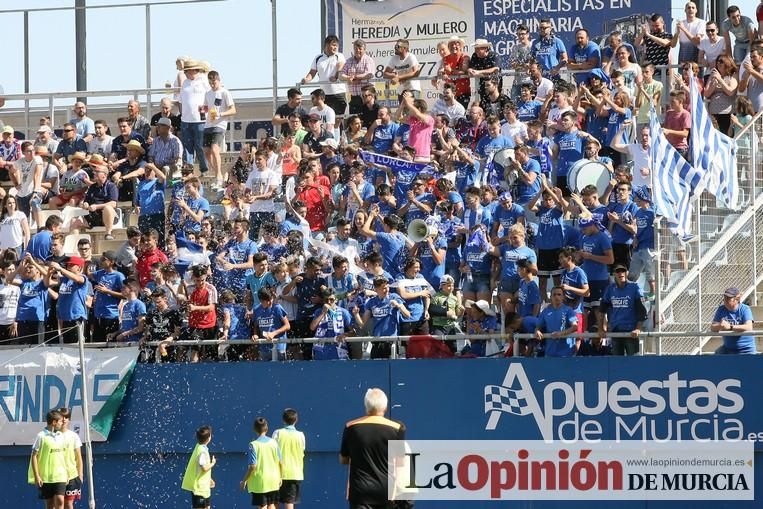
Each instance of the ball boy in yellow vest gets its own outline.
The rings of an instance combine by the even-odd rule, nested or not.
[[[241,491],[245,489],[252,494],[252,505],[264,509],[277,509],[279,498],[279,490],[281,483],[281,463],[282,459],[278,442],[267,436],[268,424],[264,418],[260,417],[254,421],[254,431],[259,436],[249,444],[248,463],[248,468],[240,484]]]
[[[71,416],[71,412],[67,407],[63,407],[58,410],[62,417],[62,422],[61,431],[66,449],[65,453],[68,482],[65,490],[64,505],[65,509],[73,509],[75,501],[80,500],[83,476],[83,463],[81,450],[82,444],[81,440],[78,434],[70,429]]]
[[[63,509],[65,489],[69,479],[66,464],[66,445],[61,430],[63,419],[60,413],[54,409],[46,414],[47,427],[37,435],[34,443],[28,471],[28,484],[35,484],[39,489],[39,498],[45,501],[46,509]]]
[[[184,474],[181,487],[185,490],[192,492],[192,508],[207,509],[211,507],[211,490],[215,485],[210,472],[216,463],[216,458],[209,455],[208,445],[211,441],[212,437],[212,427],[204,425],[200,427],[196,433],[197,444],[195,446],[188,463]]]
[[[305,435],[300,431],[296,430],[295,426],[298,420],[298,414],[296,410],[288,408],[283,411],[282,419],[285,426],[275,431],[272,436],[279,446],[282,457],[281,466],[282,482],[279,492],[279,499],[286,509],[294,509],[294,505],[300,502],[300,492],[301,482],[304,478],[303,470],[305,446]]]

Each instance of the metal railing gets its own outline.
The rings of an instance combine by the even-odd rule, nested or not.
[[[693,231],[698,233],[695,238],[683,244],[670,233],[665,225],[660,226],[657,233],[662,255],[659,260],[659,272],[663,283],[659,289],[660,326],[663,332],[698,327],[709,324],[726,288],[738,286],[744,299],[751,297],[752,306],[758,305],[756,289],[763,279],[763,176],[763,158],[759,155],[760,137],[763,132],[763,112],[761,112],[737,135],[738,149],[737,163],[740,189],[740,210],[732,211],[721,206],[709,192],[704,192],[694,203]],[[701,351],[706,340],[699,341],[687,339],[670,344],[670,351],[695,352]]]
[[[643,331],[635,336],[629,333],[608,333],[604,336],[610,339],[619,338],[630,339],[637,338],[640,343],[639,355],[650,354],[664,355],[668,353],[670,342],[677,342],[691,339],[701,348],[709,338],[721,338],[731,336],[743,336],[763,337],[763,329],[740,332],[715,332],[708,330],[682,331]],[[472,341],[491,340],[499,341],[504,350],[512,341],[514,356],[518,356],[519,341],[536,338],[532,333],[495,333],[489,334],[425,335],[391,336],[382,337],[372,336],[356,336],[343,338],[342,343],[391,343],[391,358],[398,358],[401,344],[415,340],[450,341],[462,341],[467,339]],[[133,342],[98,342],[84,343],[85,348],[116,348],[137,346],[157,347],[161,345],[169,347],[190,347],[232,345],[242,345],[246,346],[287,344],[288,345],[334,343],[339,342],[334,338],[310,338],[282,338],[270,340],[262,339],[252,340],[244,339],[220,340],[188,340]],[[46,344],[26,345],[0,345],[0,350],[7,349],[50,347],[59,347],[64,346],[75,347],[79,344],[66,344],[50,341]],[[600,337],[595,333],[575,333],[564,337],[587,339]]]

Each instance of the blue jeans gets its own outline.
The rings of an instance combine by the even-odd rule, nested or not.
[[[196,122],[192,123],[186,122],[181,122],[181,138],[184,148],[184,162],[190,165],[194,165],[195,157],[199,159],[200,172],[204,172],[208,171],[207,162],[204,155],[202,143],[203,144],[204,122]]]

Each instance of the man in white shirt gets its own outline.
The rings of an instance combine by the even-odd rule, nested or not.
[[[269,222],[275,222],[275,207],[273,199],[280,180],[276,174],[267,167],[267,154],[262,150],[256,150],[254,158],[254,167],[250,173],[245,185],[246,191],[245,201],[249,204],[250,216],[250,239],[258,241],[261,224]]]
[[[464,106],[459,103],[455,98],[455,86],[450,83],[445,83],[443,86],[443,91],[440,98],[433,105],[431,113],[434,116],[441,114],[445,115],[449,121],[449,125],[455,125],[456,121],[461,118],[465,118],[466,114]]]
[[[324,52],[314,58],[310,70],[307,74],[301,81],[302,85],[308,83],[317,75],[321,83],[321,88],[324,92],[326,97],[326,102],[336,113],[341,118],[344,114],[347,106],[346,97],[347,87],[339,78],[346,61],[344,55],[339,52],[339,40],[337,36],[333,35],[328,35],[324,41]]]
[[[706,37],[702,38],[699,44],[698,63],[704,70],[705,75],[709,75],[712,69],[714,69],[717,57],[727,53],[726,46],[726,42],[724,38],[720,36],[718,25],[715,22],[711,21],[706,24],[705,29]]]
[[[632,187],[646,186],[652,189],[652,179],[650,165],[650,126],[643,126],[640,130],[638,143],[625,144],[620,141],[625,139],[623,134],[627,126],[622,125],[619,131],[615,136],[612,142],[611,148],[623,154],[628,155],[633,162],[632,183]]]
[[[206,93],[210,88],[207,79],[201,75],[202,65],[198,62],[191,60],[184,63],[184,71],[186,78],[182,85],[180,93],[181,115],[181,138],[185,151],[184,162],[186,166],[193,166],[195,158],[199,158],[200,171],[205,174],[208,170],[207,162],[204,156],[203,143],[203,136],[206,119],[206,114],[203,110],[205,106]]]
[[[339,122],[336,113],[326,102],[326,96],[323,90],[317,89],[311,93],[311,103],[313,105],[309,111],[309,115],[316,114],[321,117],[321,121],[324,127],[328,132],[332,133],[335,139],[339,139]]]
[[[697,62],[700,41],[705,37],[706,21],[696,17],[697,11],[697,5],[692,1],[688,1],[685,5],[686,20],[676,21],[676,29],[673,37],[678,39],[679,45],[678,63],[691,62]]]
[[[398,94],[402,94],[403,90],[410,90],[413,94],[413,98],[419,98],[421,93],[421,83],[417,78],[420,72],[421,67],[415,55],[409,51],[410,45],[408,39],[397,39],[394,49],[395,54],[391,57],[383,73],[384,78],[389,79],[391,85],[398,85]]]
[[[88,153],[93,154],[99,154],[106,159],[110,156],[113,143],[113,137],[106,134],[108,126],[104,120],[97,120],[95,123],[95,135],[88,144]]]
[[[58,146],[58,141],[53,138],[53,132],[49,125],[43,125],[38,128],[37,133],[37,137],[35,141],[35,147],[45,146],[50,154],[55,153]]]
[[[336,225],[336,236],[328,244],[334,251],[325,250],[322,254],[326,256],[330,261],[334,256],[339,255],[343,256],[349,260],[357,267],[361,267],[360,258],[360,249],[358,241],[350,237],[352,227],[351,220],[346,218],[338,218]]]
[[[221,85],[219,73],[213,70],[208,73],[208,81],[211,89],[206,93],[205,102],[207,113],[206,123],[205,123],[203,144],[205,156],[215,175],[217,188],[223,188],[223,178],[220,153],[225,141],[225,135],[228,125],[227,119],[236,114],[236,108],[232,96],[228,90]]]

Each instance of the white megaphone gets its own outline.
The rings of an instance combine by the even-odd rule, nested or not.
[[[428,237],[435,237],[439,232],[439,228],[435,222],[430,222],[420,219],[414,219],[409,225],[407,231],[408,237],[414,242],[419,242],[424,240]]]

